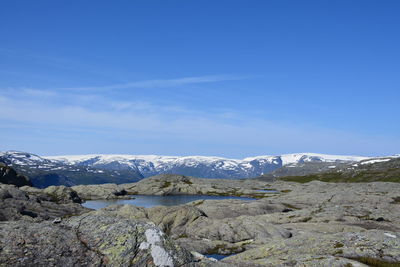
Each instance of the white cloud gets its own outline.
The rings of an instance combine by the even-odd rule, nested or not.
[[[117,89],[138,88],[156,88],[165,87],[180,86],[192,84],[212,83],[226,81],[238,80],[245,79],[245,76],[221,75],[212,75],[208,76],[188,77],[173,79],[160,79],[139,81],[126,83],[116,84],[105,86],[89,86],[83,87],[63,88],[60,89],[66,90],[89,91],[104,91]]]
[[[159,106],[145,101],[111,100],[99,94],[82,94],[30,89],[4,91],[0,99],[0,124],[13,126],[17,132],[20,127],[19,136],[24,134],[31,139],[38,130],[41,134],[39,138],[43,138],[43,133],[50,135],[57,132],[63,132],[67,139],[69,131],[73,137],[79,133],[93,133],[93,142],[106,138],[120,142],[122,146],[129,146],[129,142],[137,142],[143,139],[150,139],[176,147],[176,154],[190,146],[193,152],[187,150],[187,154],[197,154],[194,150],[209,148],[210,154],[219,151],[218,155],[229,156],[225,150],[218,150],[218,146],[234,150],[244,149],[243,155],[250,156],[248,150],[261,151],[252,153],[268,154],[285,152],[297,152],[306,151],[334,153],[367,154],[366,151],[378,151],[393,147],[400,147],[398,140],[367,136],[309,125],[294,124],[254,117],[249,117],[231,110],[221,110],[221,112],[208,112],[190,109],[178,106]],[[68,144],[71,140],[66,139],[60,143]],[[148,151],[148,153],[165,153],[161,151]],[[197,147],[193,144],[202,144],[202,148]]]

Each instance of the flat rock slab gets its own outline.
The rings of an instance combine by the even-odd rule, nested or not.
[[[176,245],[158,228],[153,225],[115,217],[87,214],[72,218],[59,224],[48,222],[34,223],[25,221],[9,222],[1,222],[0,227],[0,265],[9,266],[172,266],[182,266],[194,261],[192,254]]]

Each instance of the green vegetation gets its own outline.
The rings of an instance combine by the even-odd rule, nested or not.
[[[177,237],[179,238],[188,238],[188,235],[186,234],[182,234]]]
[[[301,208],[296,207],[291,204],[287,203],[281,203],[288,208],[295,210],[299,210]]]
[[[400,169],[394,169],[396,170],[374,171],[363,171],[354,173],[342,172],[331,172],[315,174],[308,175],[302,176],[293,176],[283,177],[279,178],[280,180],[293,182],[306,183],[312,181],[317,180],[325,182],[350,182],[354,183],[359,182],[372,182],[376,181],[387,182],[400,182]]]
[[[400,204],[400,196],[398,197],[393,198],[393,202],[392,203],[396,204]]]
[[[292,191],[293,190],[281,190],[280,192],[284,193],[288,193]]]
[[[162,184],[160,188],[164,189],[165,188],[169,187],[171,184],[172,183],[168,181],[164,181],[163,186]]]
[[[313,219],[310,217],[306,217],[301,220],[299,221],[302,222],[307,222]]]
[[[334,246],[334,248],[340,248],[344,246],[342,243],[338,242],[336,242]]]
[[[359,182],[374,182],[378,181],[385,182],[400,182],[400,158],[396,158],[388,161],[369,164],[362,164],[350,165],[344,168],[339,171],[332,171],[320,173],[310,174],[302,176],[287,176],[279,178],[281,180],[294,182],[305,183],[312,181],[317,180],[325,182],[350,182],[354,183]]]
[[[342,254],[343,254],[343,250],[341,249],[340,249],[336,251],[335,254],[335,255]]]
[[[319,180],[317,176],[315,175],[309,175],[307,176],[293,176],[283,177],[279,178],[280,180],[292,182],[305,183],[315,180]]]

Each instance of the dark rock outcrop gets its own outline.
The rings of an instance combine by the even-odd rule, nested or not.
[[[11,184],[19,187],[24,186],[32,186],[32,184],[28,178],[24,176],[19,174],[12,168],[0,162],[0,183],[7,184]]]

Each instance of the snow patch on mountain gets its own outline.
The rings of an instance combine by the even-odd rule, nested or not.
[[[144,177],[155,175],[162,173],[174,173],[212,178],[253,177],[258,176],[264,173],[268,173],[283,166],[309,162],[349,162],[370,159],[367,157],[331,155],[311,153],[299,153],[295,154],[287,154],[279,156],[273,156],[269,155],[263,156],[249,157],[242,159],[232,159],[220,157],[202,156],[170,156],[148,155],[109,155],[105,154],[85,155],[49,156],[43,158],[69,165],[87,166],[101,168],[130,168],[139,170]]]
[[[48,168],[56,171],[64,168],[81,170],[83,169],[112,171],[117,172],[122,171],[135,174],[135,177],[147,177],[164,173],[179,174],[198,177],[209,178],[242,178],[255,177],[269,173],[284,166],[291,167],[296,167],[308,162],[331,162],[333,166],[335,163],[352,162],[373,159],[367,157],[318,154],[314,153],[303,153],[287,154],[275,156],[271,155],[249,157],[242,159],[233,159],[220,157],[206,156],[171,156],[149,155],[109,154],[76,155],[46,156],[42,157],[29,153],[13,151],[1,152],[0,155],[7,159],[11,164],[23,166],[34,166],[37,168]]]

